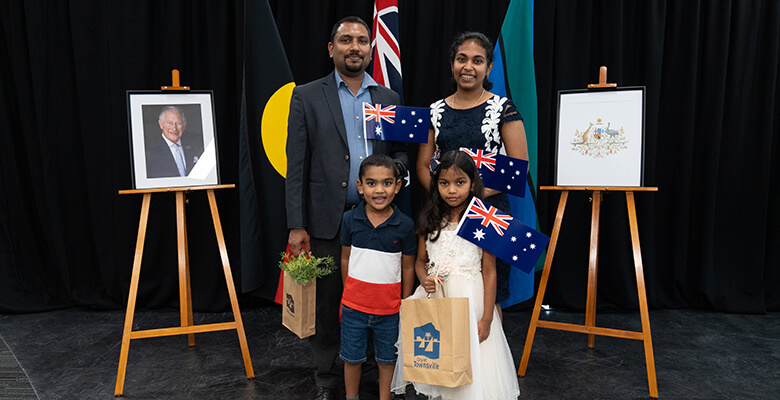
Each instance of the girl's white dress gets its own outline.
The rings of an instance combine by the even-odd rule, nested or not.
[[[437,273],[446,278],[443,285],[447,297],[467,297],[469,301],[470,345],[473,384],[452,388],[417,383],[413,383],[417,392],[428,395],[429,399],[498,400],[516,399],[519,394],[518,380],[512,355],[504,334],[498,313],[494,305],[490,305],[494,313],[489,336],[484,342],[478,343],[477,322],[483,316],[484,289],[481,268],[482,249],[458,236],[456,232],[457,223],[447,223],[436,242],[425,241],[429,258],[435,265],[428,274]],[[391,387],[394,393],[404,393],[408,382],[404,380],[402,343],[399,330],[399,338],[396,344],[398,356]],[[421,285],[410,298],[418,299],[428,297]]]

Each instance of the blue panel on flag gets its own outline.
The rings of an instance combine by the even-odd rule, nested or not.
[[[528,161],[507,156],[493,152],[488,152],[480,149],[460,148],[474,159],[483,181],[485,187],[493,189],[520,197],[525,197],[526,177],[528,169]]]
[[[533,270],[538,259],[543,253],[550,239],[546,236],[531,228],[475,197],[472,200],[459,224],[457,231],[458,235],[527,273]]]

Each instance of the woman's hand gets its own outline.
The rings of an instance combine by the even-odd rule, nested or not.
[[[503,192],[494,189],[485,187],[484,190],[484,197],[487,198],[501,193]]]
[[[436,291],[436,280],[443,281],[443,278],[439,276],[433,275],[428,275],[422,285],[427,293],[435,293]]]
[[[488,320],[482,319],[478,322],[478,335],[479,341],[480,343],[487,339],[490,333],[490,331],[492,320]]]

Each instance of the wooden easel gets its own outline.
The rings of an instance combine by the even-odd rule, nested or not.
[[[644,345],[650,397],[658,398],[655,368],[643,270],[634,197],[634,192],[658,191],[658,187],[577,187],[541,186],[540,190],[561,190],[561,194],[551,238],[534,307],[521,362],[518,371],[519,376],[525,375],[535,334],[537,328],[544,328],[588,334],[588,348],[595,348],[595,335],[609,336],[643,341]],[[641,332],[595,327],[598,257],[599,224],[602,193],[607,191],[625,192],[626,196],[632,246],[642,328]],[[592,201],[592,210],[585,324],[581,325],[549,321],[539,320],[540,313],[555,251],[569,191],[591,191]],[[606,84],[606,67],[600,67],[600,83],[588,85],[589,88],[616,87],[616,84]]]
[[[235,329],[237,331],[247,377],[253,378],[254,374],[234,284],[214,193],[214,189],[235,188],[233,184],[222,185],[129,190],[121,190],[118,194],[144,194],[141,212],[126,314],[115,391],[115,396],[121,396],[123,391],[130,341],[136,339],[187,334],[189,347],[195,346],[194,334]],[[133,331],[132,326],[134,314],[150,204],[151,194],[160,192],[175,192],[176,200],[180,310],[181,327]],[[234,321],[230,322],[198,325],[194,325],[193,318],[185,207],[185,194],[195,190],[206,190],[208,197],[232,310]],[[189,87],[180,87],[178,71],[173,69],[173,87],[162,86],[163,90],[189,90]]]

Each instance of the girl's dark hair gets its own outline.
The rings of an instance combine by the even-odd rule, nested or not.
[[[466,41],[473,40],[485,49],[487,64],[492,65],[494,58],[494,48],[490,39],[485,35],[479,32],[463,32],[456,36],[450,47],[449,54],[450,67],[454,64],[455,58],[459,49]],[[492,82],[490,82],[486,74],[482,85],[485,90],[491,90],[493,86]],[[457,85],[452,76],[450,85],[456,90],[457,89]]]
[[[472,157],[463,152],[457,150],[453,150],[445,153],[441,156],[439,168],[431,178],[430,185],[426,202],[419,215],[416,233],[420,235],[427,235],[431,234],[430,240],[435,241],[438,239],[444,219],[451,217],[450,213],[452,209],[441,197],[438,190],[438,178],[442,171],[452,168],[456,168],[462,170],[470,179],[473,184],[473,188],[467,202],[474,196],[482,199],[483,195],[484,187],[478,171]]]

